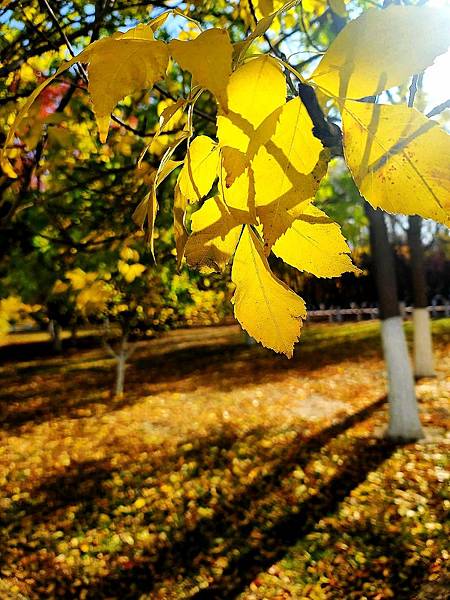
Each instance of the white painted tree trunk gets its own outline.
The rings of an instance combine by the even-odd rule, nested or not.
[[[432,341],[431,330],[431,322],[428,310],[427,308],[414,308],[413,313],[414,339],[414,373],[416,377],[434,377],[435,375]]]
[[[381,332],[384,355],[387,367],[388,381],[389,423],[387,433],[387,438],[406,440],[417,440],[424,436],[420,421],[417,401],[415,393],[413,373],[410,361],[401,317],[395,316],[381,321]]]

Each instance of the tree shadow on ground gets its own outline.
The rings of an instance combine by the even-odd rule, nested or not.
[[[271,494],[277,492],[285,479],[294,469],[307,465],[312,456],[337,436],[370,417],[381,407],[385,398],[308,438],[299,434],[282,448],[270,449],[256,457],[258,464],[270,464],[270,469],[250,484],[242,484],[237,477],[231,488],[236,491],[232,496],[221,496],[212,519],[199,520],[192,525],[175,528],[165,543],[137,558],[128,569],[117,569],[108,577],[98,580],[93,579],[89,587],[89,598],[139,598],[141,594],[150,593],[166,578],[181,576],[192,577],[202,565],[216,539],[224,536],[227,546],[243,550],[210,591],[212,598],[233,597],[224,595],[246,585],[255,570],[264,567],[268,559],[264,549],[270,549],[271,558],[282,551],[293,541],[292,534],[300,536],[318,520],[337,505],[365,476],[370,469],[375,468],[393,449],[382,444],[378,448],[368,441],[358,442],[357,452],[336,480],[297,508],[292,507],[290,515],[266,530],[258,506]],[[118,447],[115,439],[110,440],[115,453],[126,455],[123,463],[113,466],[109,459],[72,465],[59,474],[48,478],[32,491],[30,499],[15,503],[2,519],[4,559],[7,563],[11,557],[7,549],[9,541],[21,532],[25,519],[30,533],[48,523],[64,532],[64,538],[69,539],[79,531],[98,526],[99,511],[108,514],[113,521],[116,517],[117,500],[114,496],[116,489],[112,484],[114,476],[133,466],[133,458],[124,447]],[[192,448],[180,444],[172,454],[168,452],[153,458],[151,448],[146,448],[149,453],[149,464],[136,466],[126,485],[132,500],[150,475],[156,481],[162,481],[165,475],[180,472],[186,463],[195,461],[200,472],[214,474],[231,472],[234,444],[243,440],[231,428],[214,432],[196,442]],[[62,595],[72,588],[73,581],[56,569],[44,569],[41,582],[42,589],[49,585],[52,571]],[[265,531],[258,543],[248,546],[249,532],[255,525]],[[168,514],[151,512],[145,513],[143,523],[164,522]],[[77,513],[75,520],[68,524],[65,512],[69,508]],[[23,548],[24,554],[36,552],[30,538]],[[189,499],[184,497],[180,509],[182,513],[188,509]],[[264,431],[251,431],[247,437],[264,436]]]
[[[208,598],[216,600],[234,599],[246,589],[259,572],[266,570],[281,559],[293,545],[313,530],[316,524],[324,517],[336,511],[339,504],[357,487],[364,481],[370,472],[377,469],[384,461],[388,459],[399,446],[391,442],[370,438],[361,438],[352,452],[352,457],[346,461],[342,470],[315,494],[298,506],[296,511],[281,519],[266,530],[261,538],[241,552],[229,565],[218,579],[205,590],[201,590],[191,597],[197,600]],[[243,539],[251,533],[251,526],[240,532]]]

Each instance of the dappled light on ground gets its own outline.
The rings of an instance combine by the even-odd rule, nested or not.
[[[127,390],[123,399],[111,399],[112,364],[99,349],[71,350],[63,357],[33,358],[6,362],[1,370],[0,519],[0,597],[11,598],[241,598],[251,600],[270,598],[429,598],[446,589],[447,535],[442,525],[448,505],[448,426],[450,322],[443,320],[435,323],[438,378],[418,381],[417,388],[427,439],[417,444],[399,446],[380,440],[386,413],[384,375],[375,323],[306,327],[304,340],[291,362],[256,346],[245,346],[236,326],[175,333],[161,340],[141,343],[129,368]]]

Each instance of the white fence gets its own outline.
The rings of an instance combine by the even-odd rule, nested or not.
[[[379,315],[379,311],[378,307],[369,307],[359,306],[353,303],[350,308],[331,307],[327,309],[309,310],[307,316],[307,320],[327,320],[330,322],[341,322],[347,319],[359,321],[365,319],[376,319]],[[428,309],[432,318],[441,317],[450,317],[450,301],[443,304],[432,304]],[[407,307],[400,303],[400,307],[401,313],[404,318],[408,318],[412,313],[413,307],[409,306]]]

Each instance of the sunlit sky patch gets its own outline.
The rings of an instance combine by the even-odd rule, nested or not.
[[[423,82],[423,89],[427,96],[427,107],[431,108],[445,101],[450,98],[450,49],[446,54],[440,55],[435,61],[433,65],[426,70]],[[436,7],[436,9],[445,8],[448,10],[450,9],[450,0],[430,0],[427,5]]]

